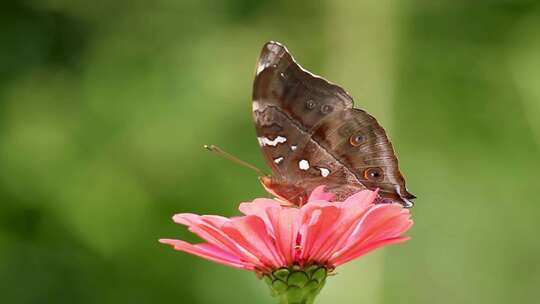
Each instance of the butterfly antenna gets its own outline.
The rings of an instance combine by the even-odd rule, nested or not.
[[[266,174],[260,169],[251,164],[248,163],[236,157],[229,153],[214,145],[204,145],[205,149],[218,155],[234,162],[240,165],[255,171],[261,176],[266,176]]]

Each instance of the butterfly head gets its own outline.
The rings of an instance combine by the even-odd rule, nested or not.
[[[307,203],[308,195],[306,191],[302,188],[291,184],[280,182],[276,180],[270,176],[260,176],[259,179],[261,183],[266,190],[267,191],[286,204],[290,204],[298,206],[301,206]]]

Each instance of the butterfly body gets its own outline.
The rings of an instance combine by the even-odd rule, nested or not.
[[[365,189],[379,189],[379,193],[382,198],[411,207],[413,195],[407,192],[404,179],[399,170],[394,150],[384,130],[373,117],[362,110],[354,108],[353,98],[342,88],[308,72],[298,65],[285,47],[275,42],[267,42],[262,50],[257,66],[257,71],[253,88],[253,115],[259,143],[267,162],[273,173],[271,177],[262,177],[261,182],[265,188],[279,197],[294,204],[301,205],[307,200],[307,195],[317,186],[323,184],[341,200],[358,191]]]

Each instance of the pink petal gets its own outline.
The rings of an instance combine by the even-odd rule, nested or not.
[[[301,257],[304,262],[312,259],[312,258],[318,251],[322,245],[324,240],[319,237],[326,232],[331,231],[341,213],[341,209],[336,206],[332,203],[319,201],[314,201],[302,207],[301,212],[301,225],[300,229],[301,239],[301,250],[302,252]]]
[[[381,239],[392,238],[401,235],[407,231],[412,225],[413,221],[408,218],[408,216],[402,215],[396,215],[396,216],[388,220],[382,225],[378,227],[376,231],[372,229],[371,231],[366,234],[362,241],[364,243],[369,243],[377,241]]]
[[[402,208],[402,206],[397,204],[381,204],[379,205],[372,205],[370,208],[357,223],[345,242],[332,256],[332,259],[342,259],[343,256],[349,256],[351,252],[358,252],[363,248],[371,246],[371,243],[378,242],[382,239],[390,239],[398,237],[408,229],[412,223],[409,219],[410,215],[408,210]]]
[[[409,237],[394,237],[396,238],[385,239],[372,243],[367,246],[359,248],[357,251],[349,252],[345,255],[331,260],[332,265],[336,266],[336,267],[350,261],[370,252],[383,246],[396,243],[400,243],[406,241],[410,239]]]
[[[252,264],[246,263],[215,246],[210,244],[205,243],[201,244],[191,244],[184,241],[171,239],[160,239],[159,241],[164,244],[172,245],[174,249],[196,255],[209,260],[226,265],[238,268],[252,270],[255,268]]]
[[[221,226],[222,225],[229,220],[228,218],[220,216],[214,215],[200,215],[189,213],[180,213],[182,214],[177,214],[173,216],[173,221],[179,224],[189,226],[200,221],[200,220],[204,218],[208,222],[217,227]]]
[[[369,208],[377,196],[377,192],[366,190],[357,193],[351,196],[344,202],[337,202],[336,204],[341,210],[340,218],[335,222],[334,226],[320,235],[319,238],[322,243],[318,251],[314,254],[313,259],[323,262],[329,259],[332,254],[339,248],[341,248],[352,233],[357,222]]]
[[[268,214],[274,230],[275,231],[274,236],[279,252],[284,259],[287,265],[291,265],[294,261],[296,249],[296,242],[300,225],[299,220],[300,209],[296,208],[283,208],[272,208],[268,209]]]
[[[335,199],[335,194],[328,192],[325,191],[325,187],[326,186],[322,185],[315,188],[310,195],[308,199],[308,202],[317,201],[330,201]]]
[[[263,220],[267,228],[269,228],[269,233],[274,233],[272,228],[273,226],[268,217],[267,209],[274,207],[281,208],[280,204],[276,201],[272,199],[260,198],[253,201],[254,202],[244,203],[240,203],[239,209],[243,214],[248,215],[255,215]]]
[[[378,190],[374,191],[366,190],[362,190],[350,196],[342,203],[338,202],[338,204],[341,204],[343,208],[349,209],[350,208],[359,208],[361,209],[366,208],[370,205],[373,204],[378,195]]]
[[[370,238],[393,237],[405,232],[410,226],[410,216],[409,211],[398,204],[384,204],[373,207],[373,212],[368,212],[362,220],[361,223],[361,228],[357,229],[351,236],[348,241],[353,242],[357,242],[361,240],[367,240]]]
[[[226,234],[238,244],[244,248],[253,255],[257,257],[265,266],[270,266],[274,268],[277,268],[284,265],[284,259],[278,252],[273,238],[268,233],[266,225],[262,219],[253,215],[247,215],[249,216],[240,217],[233,219],[224,225],[222,229]]]
[[[381,229],[378,231],[370,234],[366,237],[358,241],[355,245],[345,251],[340,255],[346,256],[359,251],[363,250],[363,248],[369,247],[373,244],[384,240],[398,238],[412,225],[412,221],[404,221],[398,218],[395,218],[387,222],[387,229]]]
[[[176,214],[173,218],[174,221],[181,224],[187,225],[189,230],[208,242],[209,243],[232,255],[238,256],[239,258],[259,267],[264,267],[263,263],[256,257],[232,239],[222,230],[222,226],[226,223],[232,220],[223,217],[213,216],[202,216],[186,213],[181,214]]]
[[[409,238],[400,236],[411,227],[410,212],[397,204],[372,204],[377,196],[377,191],[361,191],[349,197],[343,202],[328,202],[336,197],[333,193],[323,191],[325,186],[319,186],[311,194],[307,204],[299,208],[282,206],[277,200],[267,199],[257,199],[250,203],[242,203],[239,208],[244,215],[232,218],[208,215],[201,216],[187,213],[174,215],[174,221],[187,226],[189,230],[205,240],[209,243],[193,244],[178,240],[162,239],[160,242],[172,245],[178,250],[194,254],[213,261],[238,268],[262,271],[268,271],[296,263],[303,264],[311,262],[319,262],[338,266],[384,245],[404,241]]]

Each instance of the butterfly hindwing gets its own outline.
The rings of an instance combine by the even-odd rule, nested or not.
[[[385,131],[373,117],[361,109],[349,109],[336,113],[334,117],[323,120],[316,128],[311,137],[326,150],[331,151],[333,156],[342,164],[352,171],[358,182],[370,189],[379,189],[381,196],[394,200],[413,199],[412,195],[407,192],[404,179],[398,168],[398,161],[390,142]]]

